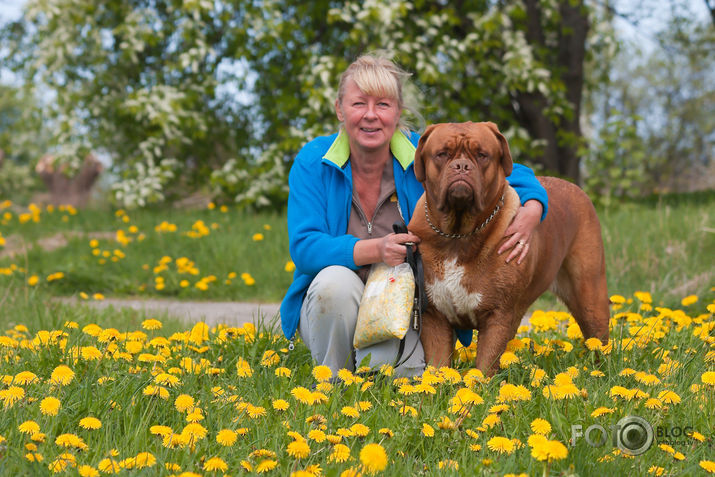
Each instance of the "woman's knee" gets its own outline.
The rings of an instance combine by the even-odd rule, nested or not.
[[[339,266],[331,266],[325,268],[315,277],[308,290],[307,299],[314,301],[317,306],[327,312],[330,310],[340,311],[344,310],[357,311],[363,291],[364,285],[355,272],[345,267]]]

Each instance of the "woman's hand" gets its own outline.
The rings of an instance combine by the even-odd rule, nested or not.
[[[521,263],[527,255],[529,248],[529,241],[534,228],[540,223],[540,219],[544,208],[538,200],[528,200],[518,211],[516,215],[504,233],[504,237],[509,237],[498,250],[498,255],[508,250],[512,249],[506,259],[507,264],[516,257],[518,257],[517,264]]]
[[[417,236],[411,233],[403,234],[399,234],[391,233],[380,239],[379,248],[381,261],[390,266],[396,266],[405,261],[406,255],[406,244],[411,243],[416,244],[421,240]],[[413,251],[415,248],[413,244]]]

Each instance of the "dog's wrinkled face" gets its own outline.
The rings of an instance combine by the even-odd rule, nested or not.
[[[490,197],[496,193],[496,189],[501,186],[502,179],[510,174],[512,169],[512,161],[507,141],[493,122],[468,123],[448,123],[431,125],[420,138],[415,157],[414,167],[417,179],[423,183],[429,202],[442,212],[456,211],[476,214],[484,210]],[[491,180],[496,176],[500,176],[499,180]]]

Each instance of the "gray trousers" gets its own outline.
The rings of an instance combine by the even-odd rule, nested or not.
[[[329,367],[335,376],[338,370],[344,368],[352,371],[367,358],[366,364],[376,370],[383,364],[393,365],[398,353],[400,339],[393,339],[360,349],[353,349],[353,340],[364,284],[355,272],[343,266],[329,266],[319,272],[310,285],[302,305],[298,331],[317,364]],[[416,344],[414,352],[406,362],[395,369],[395,375],[409,377],[423,374],[425,366],[424,352],[417,333],[411,329],[407,333],[402,359],[406,358]]]

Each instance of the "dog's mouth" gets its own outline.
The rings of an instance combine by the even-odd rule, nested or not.
[[[447,190],[446,196],[447,202],[452,208],[463,209],[473,204],[474,200],[474,190],[472,185],[464,179],[459,178],[453,181],[452,181]]]

